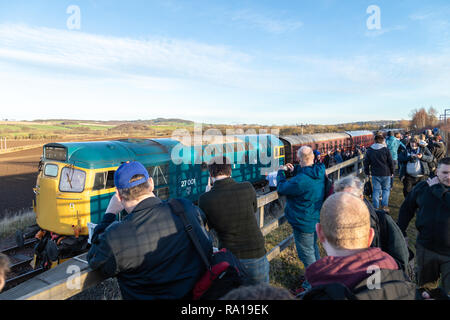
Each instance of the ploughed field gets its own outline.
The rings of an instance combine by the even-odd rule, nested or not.
[[[23,210],[32,207],[32,201],[34,198],[33,188],[36,184],[37,172],[39,161],[42,154],[42,147],[38,147],[32,149],[10,153],[0,154],[0,218],[10,214],[14,214]]]
[[[40,145],[53,141],[47,140],[14,140],[8,139],[6,145],[7,149],[15,148],[19,147],[23,147],[36,145]],[[4,143],[3,140],[2,143]]]

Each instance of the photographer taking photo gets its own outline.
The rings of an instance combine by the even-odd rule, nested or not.
[[[403,193],[405,198],[415,185],[429,177],[430,173],[430,168],[429,166],[433,160],[433,157],[427,146],[426,142],[415,137],[410,141],[405,149],[401,148],[397,159],[402,163],[400,174],[400,179],[403,183]]]

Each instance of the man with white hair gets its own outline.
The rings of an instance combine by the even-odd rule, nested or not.
[[[306,268],[320,258],[317,242],[317,235],[315,231],[315,226],[319,221],[320,211],[325,195],[325,166],[320,163],[314,164],[314,154],[312,149],[307,146],[303,146],[298,150],[297,154],[300,164],[295,167],[289,163],[279,169],[277,179],[277,190],[280,195],[285,195],[287,199],[285,214],[288,221],[292,225],[298,256]],[[293,177],[289,180],[286,179],[285,171],[293,172]],[[302,283],[302,288],[306,290],[311,287],[306,281]]]
[[[389,214],[382,210],[376,210],[371,203],[371,202],[366,199],[363,194],[364,183],[357,177],[353,176],[348,176],[334,183],[334,192],[348,192],[362,199],[366,205],[370,213],[370,218],[371,226],[375,232],[373,241],[370,247],[379,247],[385,252],[392,256],[402,270],[412,273],[412,270],[408,270],[409,256],[409,251],[404,239],[402,232],[396,223]]]

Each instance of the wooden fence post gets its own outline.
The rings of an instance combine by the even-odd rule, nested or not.
[[[260,228],[263,228],[264,226],[264,205],[260,207],[259,214],[259,224]]]

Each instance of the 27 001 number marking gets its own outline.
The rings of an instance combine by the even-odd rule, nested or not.
[[[196,179],[194,178],[192,179],[182,180],[181,183],[181,187],[187,187],[185,186],[195,185],[196,183]]]

